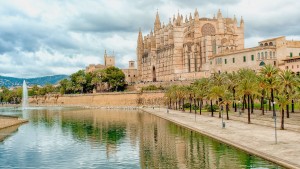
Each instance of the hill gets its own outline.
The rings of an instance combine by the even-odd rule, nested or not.
[[[18,86],[22,86],[23,82],[23,80],[26,80],[28,86],[36,85],[40,85],[43,86],[48,83],[49,84],[56,84],[61,80],[68,78],[70,76],[64,75],[56,75],[52,76],[48,76],[32,78],[18,78],[12,77],[0,76],[0,86],[4,86],[9,88],[12,87]]]

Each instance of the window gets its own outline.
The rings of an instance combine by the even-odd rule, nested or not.
[[[274,66],[276,66],[276,61],[274,61]]]
[[[276,56],[274,51],[273,54],[274,59]]]
[[[130,75],[127,76],[130,77]]]
[[[272,58],[272,52],[270,50],[270,58]]]
[[[293,70],[293,66],[292,64],[292,68]]]
[[[286,69],[288,69],[288,66],[286,66]]]
[[[265,53],[261,52],[261,57],[262,61],[264,58],[264,54]]]
[[[251,60],[254,61],[254,55],[251,55]]]
[[[210,61],[211,66],[212,65],[212,61]]]
[[[227,59],[225,59],[225,64],[227,64]]]
[[[258,53],[258,60],[260,60],[260,53]]]
[[[243,61],[246,62],[246,56],[243,56]]]
[[[293,53],[291,51],[290,53],[290,57],[293,57]]]
[[[265,59],[267,59],[267,57],[268,53],[266,51],[265,53]]]
[[[235,63],[235,58],[232,58],[232,62]]]

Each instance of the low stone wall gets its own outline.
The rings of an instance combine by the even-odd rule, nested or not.
[[[118,106],[120,107],[131,106],[164,105],[165,102],[164,97],[164,92],[119,92],[115,93],[110,93],[88,94],[83,94],[61,95],[57,95],[35,96],[29,98],[29,103],[31,106],[40,105],[54,105],[87,106],[96,106],[101,107]]]

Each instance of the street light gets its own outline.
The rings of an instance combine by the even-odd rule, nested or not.
[[[276,117],[275,104],[277,102],[273,101],[275,102],[271,102],[273,107],[273,116],[274,120],[275,132],[275,144],[277,144],[277,135],[276,122]]]

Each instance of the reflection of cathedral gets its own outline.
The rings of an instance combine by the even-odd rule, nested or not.
[[[193,15],[184,17],[178,13],[176,17],[170,18],[169,24],[161,24],[158,12],[154,24],[154,32],[151,31],[148,35],[143,37],[140,29],[137,42],[138,77],[140,81],[163,81],[186,80],[192,80],[202,77],[206,77],[213,73],[228,72],[238,71],[241,68],[249,68],[255,71],[259,70],[264,64],[272,64],[283,69],[294,69],[293,72],[300,72],[300,61],[296,64],[292,65],[290,60],[293,56],[293,60],[300,58],[300,41],[290,41],[285,39],[285,37],[281,37],[260,41],[258,46],[251,48],[244,48],[244,21],[242,17],[238,23],[235,16],[232,18],[224,18],[220,10],[218,11],[217,15],[212,18],[208,18],[200,17],[197,8]]]
[[[211,56],[222,52],[239,50],[244,48],[244,22],[241,18],[239,26],[236,17],[232,18],[223,18],[221,11],[218,11],[217,16],[213,18],[200,18],[197,9],[196,9],[192,17],[192,14],[184,19],[183,16],[178,13],[177,17],[174,16],[172,20],[170,19],[169,23],[165,25],[160,22],[159,14],[157,12],[154,27],[154,32],[151,31],[147,36],[143,37],[141,32],[139,32],[137,49],[139,74],[142,81],[154,81],[177,80],[184,78],[180,76],[193,76],[202,74],[208,70],[208,65],[206,64]]]

